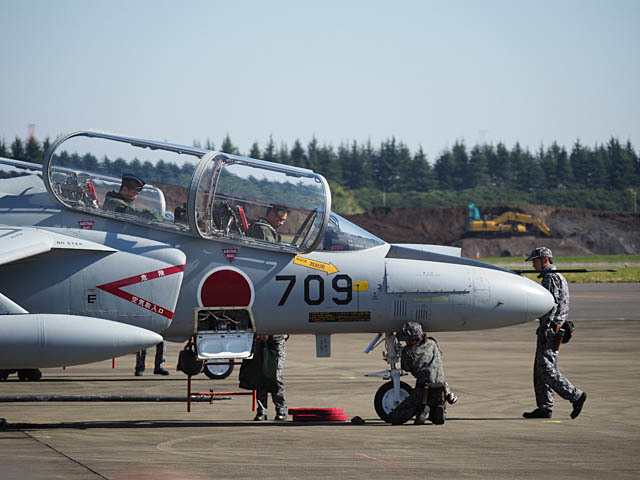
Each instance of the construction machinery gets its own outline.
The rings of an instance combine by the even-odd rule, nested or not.
[[[466,226],[466,231],[468,235],[481,234],[486,234],[490,235],[499,234],[508,235],[534,233],[540,233],[546,236],[551,236],[551,230],[544,222],[534,215],[511,211],[507,211],[493,218],[481,217],[480,212],[473,202],[468,203],[468,214]]]

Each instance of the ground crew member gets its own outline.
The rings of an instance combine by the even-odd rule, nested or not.
[[[169,371],[163,368],[166,360],[166,341],[163,341],[157,344],[154,362],[154,374],[166,376],[169,375]],[[136,353],[135,376],[142,376],[145,369],[146,355],[147,350],[145,349]]]
[[[284,364],[286,356],[285,345],[288,335],[257,335],[255,341],[265,342],[265,346],[273,352],[277,359],[276,381],[277,385],[277,391],[271,393],[276,412],[274,419],[277,421],[285,421],[287,418],[287,406],[285,396],[283,373]],[[268,390],[264,389],[256,389],[257,409],[254,419],[256,421],[267,420]]]
[[[287,335],[258,335],[255,340],[266,342],[266,347],[276,354],[277,362],[276,382],[278,387],[276,392],[272,392],[272,399],[276,409],[275,421],[285,421],[287,417],[287,410],[283,374],[284,363],[286,357],[285,342],[288,337]],[[248,236],[269,242],[276,243],[281,241],[281,236],[276,230],[280,228],[285,222],[288,216],[288,210],[285,206],[271,205],[267,211],[265,216],[260,218],[252,223],[248,232]],[[257,412],[254,418],[255,421],[267,420],[267,400],[268,392],[265,388],[256,390],[257,402]]]
[[[537,330],[537,342],[533,373],[534,388],[537,406],[535,410],[523,414],[523,418],[551,418],[554,404],[554,391],[563,398],[572,402],[573,409],[570,415],[573,420],[580,414],[587,397],[586,393],[572,385],[570,381],[557,369],[558,357],[558,350],[562,342],[562,326],[568,317],[569,307],[569,292],[566,280],[561,274],[554,272],[553,258],[551,250],[546,247],[537,247],[525,261],[533,261],[533,268],[541,273],[538,278],[542,278],[542,284],[554,297],[556,304],[546,315],[539,319],[540,324]]]
[[[273,243],[279,243],[281,240],[281,235],[276,231],[286,222],[288,215],[288,209],[283,206],[274,205],[269,207],[265,216],[255,220],[251,225],[247,236]]]
[[[136,199],[146,183],[140,178],[131,174],[123,174],[119,192],[111,191],[107,193],[102,207],[104,210],[133,215],[137,215],[152,220],[162,220],[161,216],[147,209],[137,209],[131,205]]]
[[[400,339],[407,342],[401,353],[401,367],[404,371],[409,372],[416,378],[416,385],[410,396],[397,407],[398,415],[403,416],[402,411],[408,409],[417,412],[414,423],[418,425],[424,424],[427,418],[435,418],[430,410],[428,403],[428,384],[444,384],[445,395],[448,403],[452,404],[457,401],[456,395],[450,391],[445,381],[442,353],[436,340],[423,332],[421,324],[414,322],[408,322],[403,325],[402,330],[398,335]],[[390,415],[393,424],[393,415],[394,411]],[[444,414],[440,423],[444,422]],[[444,408],[444,404],[440,408]]]

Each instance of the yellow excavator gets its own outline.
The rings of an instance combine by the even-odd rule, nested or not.
[[[549,227],[536,216],[518,212],[508,211],[494,218],[489,219],[481,217],[478,209],[472,201],[468,205],[469,214],[468,212],[466,234],[497,234],[508,235],[533,233],[532,228],[547,236],[551,236],[551,231]]]

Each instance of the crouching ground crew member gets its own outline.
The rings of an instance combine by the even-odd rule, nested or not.
[[[557,369],[558,357],[558,351],[562,343],[563,325],[568,318],[569,304],[569,292],[566,280],[561,274],[553,272],[556,268],[553,264],[551,249],[544,247],[537,247],[525,261],[533,261],[534,269],[541,272],[538,278],[542,278],[542,284],[554,297],[556,304],[546,315],[539,319],[540,324],[537,330],[537,343],[534,363],[533,378],[537,407],[534,411],[524,413],[523,418],[551,418],[554,404],[554,391],[563,398],[572,402],[573,408],[570,416],[574,420],[580,413],[587,397],[586,393],[572,385],[570,381]]]
[[[415,425],[423,425],[427,419],[437,424],[443,424],[445,420],[445,400],[452,405],[457,401],[456,395],[450,391],[444,380],[444,371],[442,353],[436,340],[423,332],[420,324],[416,322],[408,322],[403,325],[402,330],[398,335],[399,339],[407,342],[402,351],[401,358],[401,366],[404,371],[409,372],[416,378],[416,386],[412,392],[394,411],[389,414],[389,420],[394,424],[403,423],[415,414]]]

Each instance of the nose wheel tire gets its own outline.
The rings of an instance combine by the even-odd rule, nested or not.
[[[224,364],[220,365],[215,363],[206,363],[203,370],[206,376],[214,380],[219,380],[227,378],[232,372],[234,368],[234,364],[226,365]],[[220,362],[229,363],[231,360],[223,359],[225,360],[220,360]]]
[[[37,381],[41,379],[42,375],[41,371],[38,369],[19,369],[17,372],[19,380],[24,381]]]
[[[374,398],[374,405],[376,412],[380,418],[386,422],[389,422],[389,414],[403,401],[408,397],[413,390],[411,386],[404,382],[400,382],[399,398],[394,398],[393,381],[386,382],[378,390]]]

